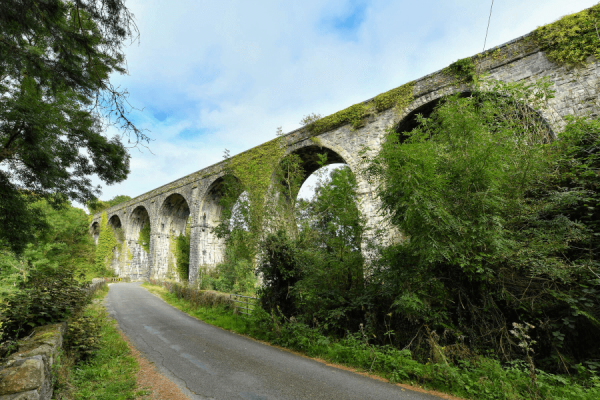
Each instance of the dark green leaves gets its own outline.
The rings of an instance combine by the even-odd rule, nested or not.
[[[480,91],[468,97],[452,96],[444,99],[429,118],[419,118],[420,126],[411,132],[401,134],[408,138],[398,145],[401,133],[391,131],[381,151],[370,170],[381,178],[380,197],[392,223],[410,238],[411,245],[423,263],[447,262],[466,270],[475,279],[481,279],[490,273],[486,265],[489,259],[498,259],[511,247],[512,239],[506,230],[507,217],[518,210],[526,189],[547,166],[544,136],[526,126],[515,108],[520,106],[523,111],[536,117],[531,111],[517,103]],[[523,88],[510,88],[506,86],[503,90],[523,90]]]
[[[149,140],[128,118],[127,92],[113,87],[109,79],[111,72],[125,73],[125,60],[121,44],[137,32],[131,15],[121,1],[103,0],[80,0],[73,2],[60,1],[8,0],[0,3],[0,158],[2,189],[6,197],[14,196],[7,191],[23,191],[36,194],[58,204],[68,199],[84,203],[99,194],[99,188],[92,186],[90,176],[95,175],[108,184],[124,181],[129,171],[129,156],[120,137],[107,138],[104,132],[108,126],[116,126],[126,135],[134,134],[136,142]],[[22,242],[29,228],[28,220],[33,218],[25,205],[11,216],[1,215],[0,219],[7,220],[21,218],[18,224],[23,233],[0,226],[0,239],[17,251],[23,248]]]

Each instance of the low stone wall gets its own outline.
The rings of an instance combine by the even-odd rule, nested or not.
[[[19,350],[10,356],[4,364],[0,366],[0,400],[44,400],[51,399],[53,390],[52,368],[59,354],[66,329],[66,322],[56,324],[36,327],[30,336],[19,341]]]

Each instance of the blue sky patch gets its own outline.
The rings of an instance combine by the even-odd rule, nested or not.
[[[169,117],[169,113],[164,111],[154,111],[153,114],[154,118],[159,121],[162,122]]]
[[[184,129],[180,131],[178,137],[185,140],[194,139],[198,138],[204,135],[215,131],[208,128],[190,128],[188,129]]]
[[[329,32],[335,33],[345,40],[356,40],[358,30],[364,21],[366,14],[367,6],[366,2],[354,0],[352,0],[345,4],[345,8],[339,11],[336,15],[327,17],[322,20],[321,25],[322,29]]]

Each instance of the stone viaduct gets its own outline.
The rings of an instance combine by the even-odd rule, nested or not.
[[[125,245],[114,251],[112,265],[118,275],[134,278],[165,277],[168,273],[171,238],[185,231],[190,218],[190,282],[198,278],[199,268],[212,268],[222,260],[223,246],[210,229],[219,222],[221,186],[226,164],[221,162],[174,181],[107,210],[108,225],[114,228],[123,228]],[[412,92],[407,104],[386,109],[385,96],[394,94],[400,87],[342,111],[350,110],[357,106],[369,108],[372,112],[366,113],[359,124],[341,123],[335,124],[317,134],[304,127],[284,135],[285,154],[298,153],[303,160],[307,176],[317,169],[315,154],[327,151],[329,163],[346,163],[356,175],[359,183],[360,208],[372,227],[378,224],[377,203],[372,187],[359,176],[361,158],[377,152],[386,130],[391,127],[408,130],[416,114],[429,112],[439,99],[451,93],[468,91],[468,86],[458,83],[456,78],[445,69],[420,78],[404,87]],[[592,58],[585,67],[573,69],[551,62],[537,46],[529,34],[470,58],[481,72],[487,72],[490,78],[510,82],[522,81],[530,83],[545,76],[554,83],[555,98],[551,99],[549,110],[540,113],[555,133],[561,131],[567,115],[589,113],[597,116],[600,109],[598,101],[600,62]],[[138,242],[140,230],[149,223],[151,227],[149,253]],[[98,235],[102,215],[96,213],[89,228],[93,235]],[[366,145],[370,150],[365,154],[359,153]]]

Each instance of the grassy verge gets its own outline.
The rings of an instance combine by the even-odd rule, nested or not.
[[[370,345],[365,335],[360,333],[348,334],[344,339],[334,339],[324,336],[318,331],[303,324],[284,321],[259,309],[254,317],[250,318],[234,315],[232,311],[224,306],[211,307],[193,306],[189,302],[168,291],[164,287],[143,283],[144,287],[178,309],[206,322],[219,327],[300,352],[311,357],[368,372],[395,383],[402,383],[434,390],[470,399],[566,399],[600,399],[600,378],[585,371],[573,376],[552,375],[536,369],[533,375],[531,366],[524,362],[517,362],[507,366],[495,360],[482,357],[461,361],[456,365],[448,363],[441,350],[438,361],[424,364],[412,359],[409,351],[396,349],[390,346],[380,346]]]
[[[57,368],[57,377],[54,398],[59,399],[78,399],[117,400],[134,399],[144,394],[136,391],[136,383],[135,374],[139,367],[127,344],[121,337],[116,327],[116,322],[109,317],[101,302],[108,291],[106,287],[97,291],[94,297],[94,302],[73,318],[69,325],[69,330],[65,340],[65,349],[60,357]]]
[[[232,311],[225,306],[205,307],[200,306],[198,307],[191,305],[189,301],[179,298],[174,294],[167,291],[164,287],[143,282],[142,286],[151,292],[158,295],[169,304],[188,314],[213,325],[234,332],[251,336],[256,338],[256,332],[253,332],[254,324],[249,320],[238,315],[234,315]]]

